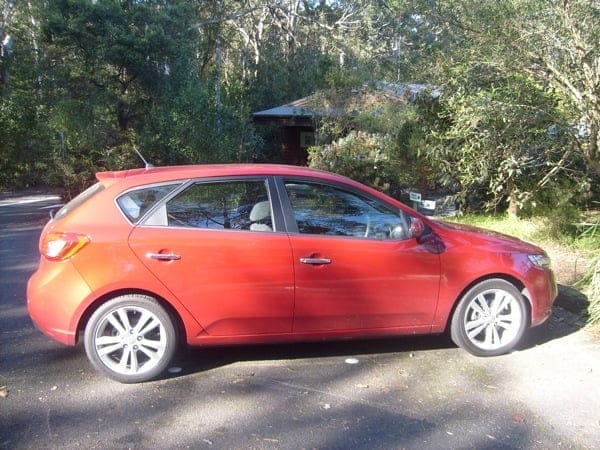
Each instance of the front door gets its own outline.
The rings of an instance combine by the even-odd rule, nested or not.
[[[290,235],[293,252],[296,283],[296,298],[294,332],[335,331],[367,329],[406,328],[426,331],[431,325],[437,304],[440,278],[440,260],[438,254],[418,244],[417,240],[409,237],[410,218],[408,214],[370,197],[338,187],[311,182],[286,180],[285,185],[297,227],[297,232]]]

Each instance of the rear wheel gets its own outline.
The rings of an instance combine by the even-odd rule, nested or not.
[[[147,381],[156,377],[165,370],[175,354],[177,346],[177,334],[171,318],[155,299],[141,295],[125,295],[113,299],[100,306],[90,318],[85,329],[84,343],[87,355],[94,366],[111,378],[124,383],[131,383]]]
[[[484,281],[476,285],[467,292],[460,301],[454,313],[451,323],[451,337],[455,344],[477,356],[494,356],[508,352],[519,342],[523,335],[527,326],[527,311],[524,298],[514,285],[504,280],[498,279]]]

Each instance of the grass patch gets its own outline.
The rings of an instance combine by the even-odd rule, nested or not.
[[[551,217],[517,218],[510,218],[506,215],[493,215],[472,214],[452,218],[448,220],[488,229],[519,238],[523,240],[541,245],[559,246],[568,251],[578,251],[584,253],[596,253],[600,247],[600,232],[590,232],[588,227],[583,227],[580,223],[589,223],[584,219],[579,223],[572,223],[570,229],[564,228],[557,228],[555,219]]]
[[[525,220],[519,219],[512,219],[507,216],[497,215],[493,216],[489,215],[463,215],[463,216],[452,218],[453,221],[480,227],[496,231],[502,233],[518,237],[522,239],[531,240],[539,236],[544,225],[542,220],[529,219]]]

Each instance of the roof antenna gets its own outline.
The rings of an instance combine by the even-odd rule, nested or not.
[[[139,157],[143,162],[145,166],[146,169],[152,168],[155,166],[152,164],[147,162],[142,155],[134,145],[133,149]]]

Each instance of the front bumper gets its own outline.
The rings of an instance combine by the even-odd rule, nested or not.
[[[531,284],[528,293],[531,303],[532,309],[531,326],[538,326],[545,322],[550,316],[552,312],[552,308],[558,294],[558,290],[553,271],[551,270],[534,269],[535,276],[530,278]]]

